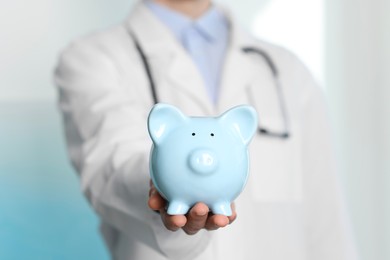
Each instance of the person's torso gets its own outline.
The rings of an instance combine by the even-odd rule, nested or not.
[[[218,101],[215,105],[209,99],[200,75],[191,59],[180,44],[176,42],[166,29],[156,25],[157,23],[145,9],[138,7],[124,24],[94,36],[89,37],[88,41],[107,54],[118,72],[118,81],[131,97],[137,110],[146,117],[153,104],[149,79],[139,54],[134,45],[134,35],[144,49],[156,88],[159,102],[169,103],[178,107],[187,115],[200,116],[215,116],[234,106],[241,104],[250,104],[257,110],[261,126],[277,132],[285,131],[285,119],[282,109],[284,105],[289,128],[290,137],[286,139],[259,134],[255,135],[250,146],[250,176],[246,188],[236,201],[238,214],[238,218],[234,224],[227,228],[215,232],[213,242],[199,259],[243,259],[247,260],[254,259],[305,259],[305,240],[303,232],[302,199],[301,132],[300,126],[305,89],[300,86],[294,71],[289,70],[296,62],[295,58],[288,52],[266,43],[254,40],[240,32],[235,32],[228,48],[222,75]],[[157,258],[157,254],[147,247],[119,232],[115,232],[117,259],[166,259],[163,257]],[[247,53],[241,49],[245,47],[257,48],[269,54],[279,71],[282,90],[278,92],[275,78],[264,57],[253,52]]]

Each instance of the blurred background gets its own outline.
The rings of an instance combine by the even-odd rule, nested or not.
[[[66,154],[60,115],[56,106],[56,92],[52,80],[52,74],[59,52],[75,37],[119,23],[127,16],[135,0],[37,0],[33,1],[21,0],[8,1],[0,0],[0,259],[110,259],[98,232],[98,220],[80,192],[78,178],[69,164]],[[288,48],[295,52],[311,70],[326,93],[333,126],[342,182],[359,252],[363,260],[390,260],[390,150],[390,4],[389,0],[247,0],[243,1],[219,0],[233,9],[243,24],[256,35]]]

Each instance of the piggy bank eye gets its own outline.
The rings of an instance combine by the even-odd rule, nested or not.
[[[214,137],[214,133],[211,133],[210,136]]]
[[[192,136],[195,136],[197,134],[193,133],[192,132]]]

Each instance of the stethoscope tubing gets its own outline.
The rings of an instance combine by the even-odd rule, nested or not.
[[[286,109],[284,97],[282,92],[282,88],[279,77],[279,72],[275,64],[272,59],[268,53],[260,49],[252,47],[242,47],[242,52],[247,54],[254,53],[261,56],[265,61],[269,68],[273,76],[277,93],[278,101],[280,105],[280,108],[283,119],[285,131],[279,132],[270,131],[263,127],[258,126],[258,133],[260,134],[283,139],[288,139],[290,136],[288,117]],[[132,31],[128,28],[128,32],[133,41],[137,51],[138,52],[148,79],[150,89],[154,104],[159,103],[159,100],[156,88],[156,86],[149,63],[145,54],[137,38]]]

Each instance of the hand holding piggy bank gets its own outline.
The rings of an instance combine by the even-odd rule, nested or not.
[[[218,117],[187,117],[175,107],[165,104],[156,104],[150,112],[148,120],[148,130],[153,143],[150,161],[150,172],[152,180],[157,190],[169,203],[167,211],[169,215],[177,215],[186,214],[191,207],[198,202],[204,202],[214,214],[220,214],[228,216],[232,214],[230,204],[240,193],[244,188],[248,175],[248,154],[247,147],[257,127],[257,116],[255,111],[252,107],[243,105],[232,108]]]

